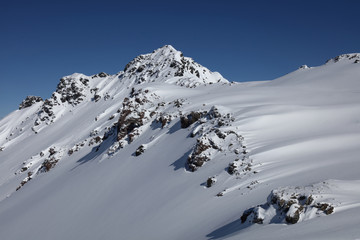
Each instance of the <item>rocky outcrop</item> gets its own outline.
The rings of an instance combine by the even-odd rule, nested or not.
[[[161,123],[161,127],[163,128],[169,123],[172,121],[172,115],[164,113],[161,113],[159,118],[157,119],[159,123],[160,122]]]
[[[121,111],[117,126],[117,140],[119,141],[127,137],[128,142],[132,142],[134,138],[137,134],[136,129],[143,125],[143,120],[145,115],[144,111],[139,110],[134,102],[130,101],[127,97],[123,103],[123,110]]]
[[[241,173],[249,172],[252,171],[252,160],[250,159],[245,155],[243,155],[242,159],[240,161],[240,158],[235,159],[233,162],[229,163],[229,165],[227,169],[227,172],[231,175],[235,174],[238,175]],[[242,153],[244,154],[244,152]]]
[[[194,129],[190,135],[192,137],[198,136],[196,143],[187,160],[187,165],[190,171],[195,171],[213,158],[218,154],[227,152],[235,156],[243,154],[232,149],[242,148],[243,137],[234,132],[223,128],[231,126],[231,122],[234,121],[230,113],[220,114],[218,107],[213,106],[208,112],[192,112],[184,117],[181,118],[181,127],[188,127],[196,122]]]
[[[27,96],[22,102],[19,106],[19,110],[29,107],[36,103],[41,102],[44,100],[40,97],[36,96]]]
[[[200,112],[194,112],[194,111],[189,114],[185,116],[181,116],[180,120],[182,129],[183,128],[186,128],[190,126],[192,124],[199,120],[204,114],[204,113]],[[206,111],[205,113],[206,114]]]
[[[53,157],[46,159],[42,164],[39,170],[41,172],[47,172],[51,170],[53,168],[54,168],[57,163],[58,163],[59,159],[55,158],[56,157]]]
[[[110,147],[109,153],[114,153],[118,149],[124,147],[124,145],[133,142],[141,133],[140,129],[145,123],[149,122],[151,118],[155,117],[156,114],[149,105],[151,102],[148,98],[150,94],[148,90],[144,90],[140,89],[136,90],[133,88],[131,91],[130,96],[125,98],[123,101],[122,108],[120,111],[120,115],[115,127],[117,136],[116,135],[117,142]],[[151,113],[154,112],[154,114]]]
[[[56,166],[57,164],[61,159],[63,155],[63,150],[58,147],[54,146],[41,151],[40,153],[33,156],[29,159],[23,162],[23,164],[21,168],[15,172],[15,176],[16,175],[26,174],[26,177],[22,180],[20,184],[16,189],[17,192],[20,189],[27,183],[34,178],[39,174],[48,172]]]
[[[241,223],[256,223],[260,224],[265,223],[280,223],[295,224],[300,221],[304,221],[317,216],[333,214],[335,208],[333,204],[334,203],[326,202],[322,199],[321,187],[310,186],[306,188],[296,187],[290,187],[273,190],[269,196],[266,203],[249,209],[243,212],[241,219]]]
[[[60,100],[62,103],[67,102],[72,105],[76,105],[83,101],[85,96],[84,92],[84,88],[88,87],[88,79],[84,79],[82,78],[78,80],[77,79],[70,76],[62,78],[61,78],[59,83],[57,86],[56,92],[60,94]]]
[[[49,148],[48,153],[49,153],[47,158],[43,161],[40,167],[37,172],[38,173],[47,172],[54,168],[61,158],[62,157],[62,153],[58,152],[60,151],[54,147],[50,147],[52,148]]]
[[[104,72],[100,72],[100,73],[93,75],[92,78],[104,78],[110,75]]]

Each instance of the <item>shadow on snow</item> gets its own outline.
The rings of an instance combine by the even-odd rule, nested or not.
[[[235,235],[244,229],[251,226],[253,224],[248,223],[244,223],[244,224],[241,223],[241,219],[240,218],[215,230],[207,235],[205,236],[207,237],[211,240],[218,239],[222,239]]]
[[[174,171],[176,171],[183,168],[188,171],[190,171],[187,166],[187,160],[189,155],[192,151],[192,149],[191,149],[188,151],[182,156],[174,162],[168,166],[172,166],[174,167]]]
[[[82,165],[97,158],[99,156],[105,153],[112,145],[115,141],[116,140],[116,136],[112,136],[110,137],[100,144],[92,148],[91,152],[87,154],[83,157],[81,159],[77,160],[78,165],[71,169],[73,170]]]

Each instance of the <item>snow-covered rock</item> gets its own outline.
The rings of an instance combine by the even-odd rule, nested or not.
[[[304,187],[285,187],[274,190],[271,193],[268,197],[266,203],[246,210],[241,217],[241,224],[252,223],[281,223],[294,224],[303,221],[309,220],[313,218],[334,213],[335,207],[340,204],[336,202],[336,198],[327,198],[323,196],[326,194],[334,194],[335,189],[331,189],[332,186],[325,182],[324,182]],[[356,195],[356,192],[352,193]]]

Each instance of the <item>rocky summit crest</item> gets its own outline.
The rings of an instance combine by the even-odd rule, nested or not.
[[[345,60],[353,61],[353,63],[360,63],[360,53],[352,53],[350,54],[343,54],[330,59],[326,61],[326,64],[331,63],[336,63],[340,61]]]
[[[135,58],[126,65],[122,77],[127,78],[133,81],[137,84],[148,82],[161,82],[174,83],[181,86],[190,87],[195,87],[204,84],[211,84],[220,82],[227,83],[228,81],[222,77],[218,72],[213,72],[197,63],[193,59],[183,56],[182,52],[178,51],[170,45],[166,45],[148,54],[141,55]]]

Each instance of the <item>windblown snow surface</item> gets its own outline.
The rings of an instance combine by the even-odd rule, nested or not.
[[[91,76],[75,74],[62,78],[51,98],[44,101],[30,97],[25,100],[20,108],[0,121],[0,240],[35,239],[54,240],[75,239],[264,239],[360,239],[360,58],[358,54],[341,55],[318,67],[303,67],[278,79],[260,82],[230,83],[219,74],[206,69],[170,46],[165,46],[149,54],[141,55],[129,63],[124,70],[114,75],[102,73]]]

